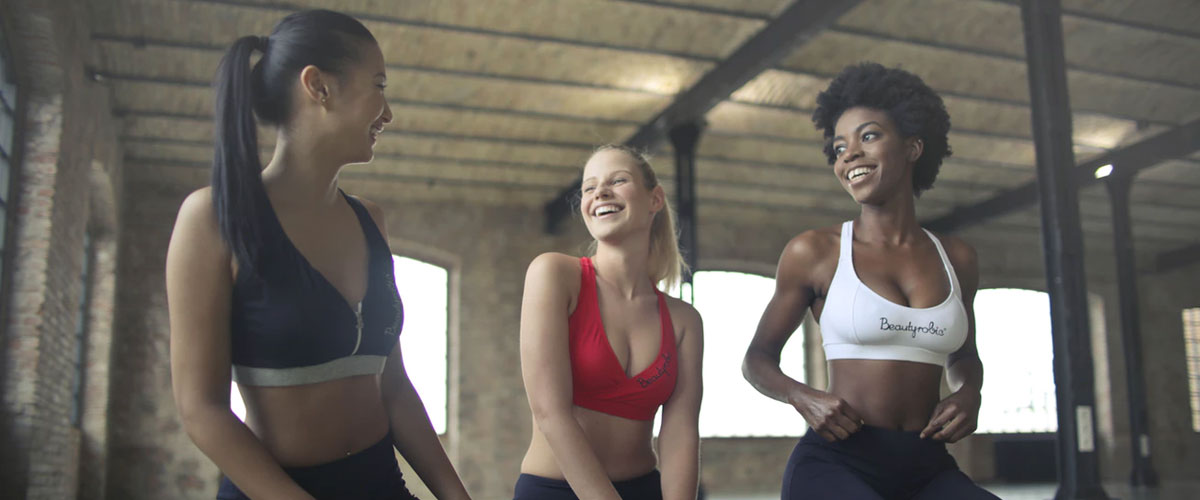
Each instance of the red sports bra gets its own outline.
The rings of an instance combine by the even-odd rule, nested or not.
[[[637,420],[653,420],[658,409],[673,393],[677,376],[677,353],[674,331],[665,298],[657,289],[662,338],[658,358],[648,367],[632,377],[627,377],[608,340],[600,314],[595,269],[590,259],[585,257],[581,261],[581,286],[576,307],[569,319],[569,347],[573,381],[573,403],[577,406],[620,417]]]

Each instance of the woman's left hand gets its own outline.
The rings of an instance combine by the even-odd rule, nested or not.
[[[981,399],[980,393],[976,390],[964,387],[941,401],[934,410],[931,419],[920,435],[922,439],[930,437],[935,440],[953,443],[973,433],[977,427],[977,422]]]

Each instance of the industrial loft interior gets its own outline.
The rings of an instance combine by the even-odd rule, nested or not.
[[[1200,499],[1200,1],[1181,0],[0,0],[0,499],[107,500],[278,498],[411,498],[314,492],[300,477],[325,464],[368,475],[354,460],[397,460],[407,490],[419,498],[525,499],[557,483],[585,498],[612,498],[635,477],[669,499],[748,500],[861,497],[816,492],[868,474],[842,467],[843,479],[814,478],[813,453],[841,453],[876,434],[915,437],[945,410],[962,435],[912,438],[940,459],[874,448],[863,455],[884,475],[940,462],[968,487],[1006,499]],[[619,270],[648,265],[667,244],[645,240],[671,207],[684,270],[677,285],[620,279]],[[581,337],[599,331],[605,364],[629,394],[608,401],[591,390]],[[899,343],[954,340],[950,348],[912,354]],[[911,498],[882,487],[867,480],[877,498]],[[292,195],[324,181],[312,204]],[[851,411],[843,437],[826,425]],[[912,177],[931,160],[932,187]],[[890,333],[886,340],[864,340],[867,326]],[[344,487],[380,489],[346,478]]]

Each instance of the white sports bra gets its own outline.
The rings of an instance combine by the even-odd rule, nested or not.
[[[950,293],[942,303],[928,308],[914,308],[896,304],[879,295],[861,282],[854,268],[852,255],[853,241],[853,221],[846,221],[842,227],[839,260],[819,320],[826,359],[871,359],[911,361],[945,366],[949,354],[960,348],[967,338],[968,322],[957,277],[941,244],[933,234],[925,230],[937,249],[950,284]]]

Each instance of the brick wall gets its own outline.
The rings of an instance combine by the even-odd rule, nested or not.
[[[1184,308],[1200,307],[1200,263],[1189,267],[1154,276],[1142,276],[1139,282],[1143,343],[1143,364],[1145,375],[1152,456],[1153,463],[1160,477],[1166,480],[1194,479],[1196,464],[1200,464],[1200,433],[1195,432],[1192,427],[1183,332],[1182,313]],[[1128,440],[1128,407],[1118,406],[1115,413],[1122,417],[1125,444]],[[1114,472],[1115,476],[1122,479],[1129,478],[1130,469],[1128,465]],[[1122,352],[1119,342],[1110,351],[1118,358]],[[1125,464],[1128,464],[1128,444],[1124,450]]]
[[[76,497],[81,467],[81,443],[86,439],[104,434],[103,424],[76,428],[70,421],[73,375],[76,368],[76,329],[80,321],[79,302],[84,289],[80,279],[84,236],[91,218],[90,194],[95,182],[112,186],[120,168],[115,164],[94,180],[91,172],[95,151],[115,151],[106,90],[82,80],[88,37],[81,4],[7,1],[4,16],[13,16],[9,37],[22,95],[23,154],[19,160],[18,194],[15,198],[17,217],[10,241],[16,252],[8,318],[4,318],[3,427],[8,443],[4,447],[0,490],[5,498],[56,499]],[[89,460],[102,459],[103,451],[93,447]],[[92,325],[106,322],[102,312],[89,320]],[[100,355],[91,363],[98,367],[107,363]],[[109,245],[105,251],[111,263],[115,247]]]

